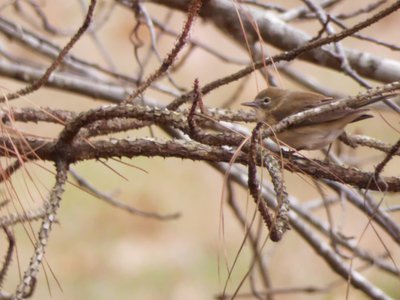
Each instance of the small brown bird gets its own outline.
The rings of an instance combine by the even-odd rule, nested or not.
[[[360,109],[346,108],[341,110],[324,113],[322,115],[314,116],[308,118],[299,123],[289,127],[276,135],[280,144],[289,146],[297,150],[312,150],[321,149],[330,144],[344,131],[344,127],[348,124],[372,117],[371,115],[365,113],[369,109]],[[314,108],[332,102],[333,99],[320,94],[308,92],[294,91],[272,87],[270,87],[261,91],[252,102],[241,103],[244,105],[254,108],[258,121],[266,123],[271,126],[291,115],[305,110]]]

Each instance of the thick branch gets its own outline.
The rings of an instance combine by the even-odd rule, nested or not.
[[[248,40],[258,41],[257,33],[254,31],[252,23],[257,23],[261,36],[264,41],[284,51],[290,51],[307,43],[311,38],[308,34],[284,22],[275,14],[270,13],[250,7],[246,7],[246,13],[242,15],[242,20]],[[356,72],[365,77],[383,82],[390,82],[400,78],[400,62],[373,55],[367,52],[350,49],[343,49],[351,66]],[[217,28],[226,32],[243,47],[247,47],[243,37],[243,31],[238,20],[236,3],[229,0],[213,0],[206,3],[200,12],[200,16],[213,22]],[[300,58],[321,66],[325,66],[341,72],[341,61],[329,53],[334,50],[332,45],[326,45],[327,52],[321,49],[317,49],[303,53]],[[189,2],[188,0],[151,0],[153,2],[179,10],[185,11]],[[393,11],[400,7],[400,3],[396,2],[393,6]]]
[[[235,149],[227,150],[222,147],[216,147],[202,144],[194,141],[174,140],[170,141],[146,138],[141,139],[112,139],[108,141],[75,142],[71,145],[65,144],[61,154],[68,161],[72,163],[85,160],[116,157],[131,157],[142,156],[151,157],[158,156],[166,158],[171,157],[203,161],[218,162],[228,162],[232,159]],[[304,159],[293,157],[290,162],[285,164],[285,168],[293,172],[299,172],[307,174],[317,179],[329,179],[335,181],[341,182],[364,189],[377,190],[385,190],[389,192],[395,192],[400,191],[400,177],[380,177],[379,180],[371,180],[372,173],[363,172],[355,168],[348,168],[316,160]],[[0,155],[15,155],[15,146],[20,154],[25,154],[24,158],[34,160],[40,158],[44,160],[56,161],[60,155],[60,151],[55,141],[27,138],[23,141],[15,137],[12,142],[7,138],[1,138],[0,144],[3,145],[0,149]],[[242,152],[237,155],[235,162],[245,165],[249,164],[247,154]],[[257,160],[257,165],[262,165],[260,156]],[[33,153],[32,149],[36,149]]]

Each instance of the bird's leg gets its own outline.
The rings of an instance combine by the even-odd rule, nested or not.
[[[333,143],[330,143],[327,149],[326,150],[324,149],[322,150],[325,155],[324,161],[325,163],[329,163],[330,158],[329,157],[329,153],[332,147]]]

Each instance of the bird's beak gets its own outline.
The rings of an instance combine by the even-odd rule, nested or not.
[[[241,105],[255,108],[256,107],[258,107],[257,102],[253,101],[251,102],[247,102],[241,103]]]

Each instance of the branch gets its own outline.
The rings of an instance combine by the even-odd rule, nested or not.
[[[74,45],[80,38],[90,25],[93,14],[96,4],[96,0],[91,0],[89,8],[84,21],[82,25],[67,44],[61,51],[57,57],[46,71],[41,77],[40,79],[36,81],[32,84],[17,91],[9,94],[0,98],[0,102],[8,101],[19,98],[21,96],[26,95],[33,92],[37,90],[44,85],[45,85],[50,76],[54,71],[61,63],[63,59],[71,49]]]
[[[336,42],[374,23],[392,13],[400,8],[400,4],[397,0],[396,2],[364,21],[352,27],[349,31],[345,30],[326,38],[318,40],[313,43],[307,44],[311,37],[303,31],[287,24],[280,19],[277,15],[270,13],[266,16],[265,11],[256,9],[246,6],[245,13],[241,10],[243,25],[247,38],[254,41],[258,40],[257,33],[254,31],[252,23],[256,23],[259,29],[262,39],[273,46],[284,51],[293,51],[304,47],[310,45],[309,49],[303,49],[295,56],[285,57],[283,54],[274,59],[275,62],[282,60],[290,60],[302,53],[300,58],[321,66],[325,66],[340,71],[341,69],[341,61],[324,50],[315,48],[325,45],[328,50],[333,51],[333,46],[327,44],[331,42]],[[400,78],[400,62],[376,56],[369,53],[352,49],[344,49],[345,54],[352,68],[361,75],[368,78],[383,82],[390,82]],[[200,12],[200,16],[213,22],[216,28],[226,32],[242,46],[246,45],[243,39],[243,30],[239,25],[237,18],[237,10],[234,2],[227,0],[213,0],[206,3]],[[185,0],[152,0],[152,2],[182,11],[186,10],[189,1]],[[256,68],[263,67],[258,65]],[[267,65],[270,63],[268,59]]]
[[[71,145],[65,144],[61,150],[58,143],[54,140],[31,138],[20,139],[15,137],[11,142],[8,138],[0,138],[0,155],[16,156],[14,148],[27,160],[35,160],[39,158],[45,160],[56,161],[60,156],[72,163],[85,160],[116,157],[126,157],[130,158],[138,156],[155,157],[173,157],[194,160],[214,162],[229,162],[234,154],[236,148],[228,149],[218,146],[211,146],[192,141],[178,140],[165,140],[148,138],[128,139],[117,139],[92,141],[89,143],[85,141],[76,141]],[[400,192],[400,177],[381,177],[377,180],[371,180],[372,173],[361,171],[355,168],[351,168],[320,161],[293,156],[290,161],[285,163],[285,168],[292,172],[299,172],[307,174],[317,179],[328,179],[348,184],[363,189],[393,192]],[[242,152],[237,155],[235,162],[240,164],[248,165],[248,154]],[[257,157],[257,166],[263,166],[262,157]],[[222,144],[229,144],[229,141],[220,140]],[[282,151],[283,155],[288,156],[288,152]]]

